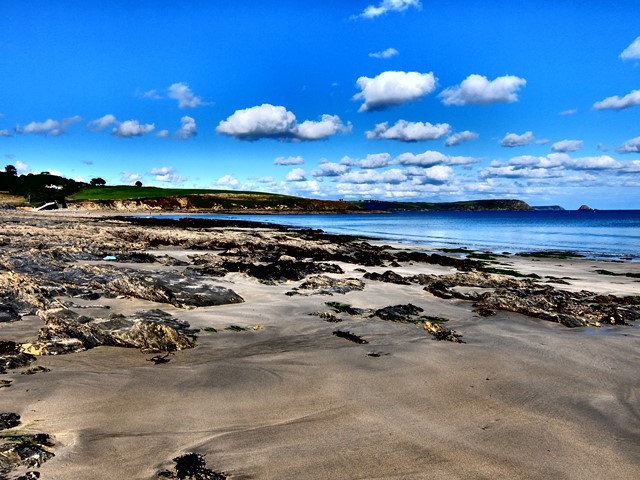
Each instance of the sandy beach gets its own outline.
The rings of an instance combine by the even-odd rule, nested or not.
[[[38,465],[11,464],[0,477],[14,479],[36,470],[45,480],[190,478],[177,476],[174,459],[193,452],[203,456],[210,475],[193,478],[277,479],[636,479],[640,470],[640,322],[636,321],[640,263],[598,261],[584,258],[498,257],[490,265],[539,279],[482,273],[483,284],[447,283],[452,275],[472,276],[477,269],[447,265],[437,256],[432,263],[397,253],[408,247],[359,246],[309,232],[237,226],[144,225],[95,213],[63,213],[0,212],[0,305],[19,297],[12,309],[20,318],[0,323],[0,340],[18,345],[37,343],[47,319],[63,310],[89,318],[73,322],[86,325],[159,309],[196,330],[194,347],[164,352],[104,345],[64,354],[35,355],[27,366],[6,369],[0,391],[0,412],[18,413],[21,425],[0,432],[47,433],[54,442],[45,449],[54,455]],[[584,320],[591,325],[572,328],[551,319],[553,307],[536,317],[493,307],[491,314],[481,314],[476,304],[484,292],[530,292],[543,287],[578,302],[589,302],[589,312],[626,298],[613,316]],[[169,303],[141,288],[160,278],[186,278],[184,288],[221,289],[233,291],[243,302],[200,306],[188,301],[185,293],[171,291]],[[422,309],[396,321],[385,319],[381,308],[408,304]],[[425,328],[426,321],[455,332],[464,343],[440,341]],[[255,265],[279,266],[274,278],[259,278]],[[319,276],[346,283],[315,288],[307,282]],[[399,282],[376,280],[371,274],[397,273]],[[128,280],[142,278],[135,288],[123,289],[122,271]],[[299,279],[288,278],[290,269],[309,268]],[[369,253],[381,256],[381,262],[362,262]],[[322,263],[338,266],[316,271],[310,266]],[[359,342],[335,334],[350,332]],[[131,253],[148,254],[143,262]]]

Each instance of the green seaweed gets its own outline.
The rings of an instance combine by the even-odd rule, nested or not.
[[[523,257],[544,258],[556,258],[560,259],[579,258],[584,257],[584,255],[569,251],[562,251],[548,250],[550,251],[545,251],[525,252],[517,253],[514,255]]]
[[[228,331],[239,332],[246,331],[247,329],[243,327],[236,325],[231,325],[227,327],[224,329]]]
[[[349,311],[352,307],[351,305],[343,303],[333,301],[331,302],[325,302],[326,305],[337,313],[344,313]]]
[[[202,329],[203,331],[213,333],[217,333],[217,329],[212,327],[206,327]]]

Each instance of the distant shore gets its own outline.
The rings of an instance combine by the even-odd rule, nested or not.
[[[416,246],[371,242],[316,231],[234,221],[177,223],[131,218],[140,213],[59,211],[48,213],[1,211],[0,216],[0,337],[4,369],[0,411],[19,415],[18,425],[0,428],[1,448],[22,440],[41,453],[37,463],[6,462],[0,453],[0,467],[15,476],[38,471],[43,479],[92,478],[176,478],[174,459],[197,461],[216,478],[501,478],[634,479],[640,466],[639,423],[634,406],[640,318],[639,263],[598,261],[584,258],[534,257],[474,258]],[[11,347],[31,352],[18,360]]]

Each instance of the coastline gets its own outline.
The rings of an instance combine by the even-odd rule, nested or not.
[[[57,294],[20,320],[0,324],[0,340],[33,343],[43,325],[43,313],[70,301],[68,309],[93,319],[159,309],[199,330],[194,347],[173,352],[162,365],[150,362],[151,353],[114,346],[100,346],[75,353],[40,356],[31,365],[51,370],[22,376],[24,368],[12,369],[3,377],[11,382],[0,399],[1,411],[20,414],[23,430],[48,432],[55,439],[54,456],[37,468],[18,467],[15,474],[37,469],[45,480],[82,477],[158,479],[158,473],[173,468],[172,459],[189,452],[204,454],[208,467],[234,478],[433,478],[634,478],[640,466],[639,421],[634,406],[637,401],[638,324],[570,328],[556,322],[502,310],[485,318],[461,294],[493,292],[511,285],[525,292],[527,278],[482,273],[497,283],[492,287],[461,285],[438,291],[433,281],[472,276],[464,264],[426,263],[420,255],[398,257],[398,252],[444,255],[442,251],[396,244],[391,251],[378,242],[349,242],[342,237],[265,226],[256,231],[237,225],[197,227],[143,226],[113,218],[115,212],[51,213],[0,212],[3,278],[37,279],[27,298],[54,291],[54,278],[64,278],[68,289],[74,278],[49,276],[57,269],[105,274],[126,269],[129,275],[187,276],[192,281],[234,290],[245,302],[195,307],[149,300],[142,288],[118,295],[109,285],[92,285],[101,297],[92,300]],[[638,289],[639,263],[512,256],[488,263],[495,267],[541,277],[530,285],[576,294],[588,290],[601,296],[634,297]],[[449,319],[443,326],[462,335],[463,344],[436,340],[425,328],[420,316]],[[424,311],[401,321],[384,320],[379,310],[398,305],[415,305]],[[245,270],[247,264],[280,266],[275,280],[257,278],[261,271]],[[314,272],[287,279],[309,264],[336,264],[341,271]],[[344,282],[337,287],[302,288],[318,275]],[[363,311],[356,314],[331,309],[326,302],[338,302]],[[353,343],[334,334],[346,331],[369,343]],[[132,252],[154,256],[154,262],[139,263]],[[274,257],[272,262],[250,260],[266,253]],[[435,295],[439,292],[460,294],[450,299]],[[370,278],[388,272],[386,281]],[[619,275],[597,274],[602,269]]]

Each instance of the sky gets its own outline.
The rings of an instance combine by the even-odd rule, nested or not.
[[[0,0],[0,166],[14,165],[20,174],[45,171],[82,181],[101,176],[110,185],[142,183],[148,186],[253,190],[329,199],[373,199],[407,201],[451,201],[513,197],[535,205],[560,205],[571,210],[585,204],[602,209],[640,209],[640,27],[637,1],[521,0],[411,0],[147,1]]]

